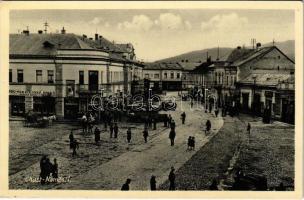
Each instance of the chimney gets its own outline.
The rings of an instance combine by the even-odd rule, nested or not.
[[[87,37],[84,33],[83,35],[83,39],[86,39]]]
[[[99,34],[95,33],[95,38],[96,42],[98,39],[98,35]]]
[[[237,46],[237,49],[240,50],[241,48],[241,46]]]
[[[90,37],[89,40],[93,40],[94,39]]]
[[[42,30],[38,30],[38,34],[42,34],[44,32]]]
[[[66,33],[66,29],[65,31],[64,26],[61,31],[61,34],[65,34]]]

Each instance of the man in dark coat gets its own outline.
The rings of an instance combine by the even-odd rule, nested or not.
[[[153,128],[153,130],[156,130],[156,125],[157,123],[155,118],[152,118]]]
[[[110,138],[114,137],[113,136],[114,128],[113,123],[110,123]]]
[[[69,136],[70,145],[70,149],[72,149],[72,144],[74,140],[74,137],[72,129]]]
[[[72,156],[76,156],[77,154],[76,149],[79,149],[79,144],[77,140],[75,138],[72,144],[72,150],[73,148]]]
[[[156,177],[153,175],[152,174],[150,181],[150,187],[151,191],[155,191],[156,189]]]
[[[118,127],[117,123],[115,123],[114,130],[114,138],[117,138],[118,136]]]
[[[209,132],[211,128],[211,124],[210,120],[207,120],[206,125],[206,132]]]
[[[171,167],[171,172],[170,170],[169,177],[168,178],[170,183],[169,190],[175,190],[175,175],[174,171],[175,171],[174,167]]]
[[[147,143],[148,131],[146,126],[143,132],[143,135],[145,143]]]
[[[97,126],[94,131],[95,138],[95,142],[97,145],[100,140],[100,134],[101,132]]]
[[[42,185],[45,184],[46,179],[47,175],[46,164],[47,156],[45,155],[41,158],[40,163],[40,171],[41,169],[40,176],[39,174],[40,180]]]
[[[171,126],[172,118],[170,114],[168,116],[168,124],[167,124],[169,128]]]
[[[129,183],[130,184],[131,183],[131,179],[127,179],[125,183],[125,184],[122,185],[121,191],[129,191],[130,189]]]
[[[129,127],[127,131],[127,140],[129,144],[131,141],[132,133],[131,132],[131,128]]]
[[[186,115],[184,111],[181,115],[182,123],[183,124],[185,124]]]
[[[174,129],[171,129],[170,134],[169,132],[169,137],[171,144],[171,146],[174,146],[174,141],[176,134]]]

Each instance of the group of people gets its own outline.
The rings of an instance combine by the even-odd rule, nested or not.
[[[176,189],[175,180],[175,168],[173,167],[172,166],[170,172],[168,176],[169,184],[169,190],[174,190]],[[157,188],[156,183],[157,185],[156,176],[152,175],[150,179],[150,189],[151,191],[155,191]],[[129,191],[130,189],[130,187],[131,179],[129,178],[125,180],[127,181],[122,185],[121,190],[122,191]]]
[[[40,163],[40,180],[42,185],[50,181],[47,180],[51,177],[52,174],[52,177],[54,180],[55,183],[58,178],[58,166],[56,158],[54,158],[54,163],[51,163],[50,158],[49,160],[48,156],[45,155],[41,158]]]
[[[85,115],[84,113],[81,119],[81,121],[83,133],[92,133],[93,125],[95,121],[95,116],[94,118],[92,113],[86,113]]]
[[[187,145],[188,143],[187,150],[194,150],[195,148],[195,137],[193,136],[189,136],[188,141]]]

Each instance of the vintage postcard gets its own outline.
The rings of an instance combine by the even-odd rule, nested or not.
[[[1,107],[1,133],[0,196],[37,197],[123,197],[228,198],[298,198],[302,195],[303,73],[303,8],[301,2],[148,2],[10,2],[0,3],[1,85],[0,97]]]

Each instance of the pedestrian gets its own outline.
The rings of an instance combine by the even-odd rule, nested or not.
[[[131,183],[131,179],[128,178],[125,183],[125,184],[122,185],[121,190],[122,191],[129,191],[130,189],[129,183],[130,184]]]
[[[186,115],[184,111],[181,115],[182,124],[185,124]]]
[[[153,130],[156,130],[156,125],[157,123],[155,118],[152,118],[153,128]]]
[[[72,149],[72,144],[74,140],[74,137],[72,129],[69,136],[70,145],[70,149]]]
[[[110,124],[110,138],[114,137],[113,136],[114,128],[112,121]]]
[[[155,191],[156,189],[156,177],[153,175],[152,174],[150,181],[150,187],[151,191]]]
[[[48,181],[52,172],[53,166],[53,164],[51,163],[49,158],[46,158],[45,167],[45,174],[47,184],[48,182]]]
[[[171,129],[175,130],[176,125],[174,120],[172,118],[171,123],[170,125]]]
[[[54,158],[54,163],[52,169],[52,176],[55,180],[55,182],[57,182],[58,176],[58,167],[57,160],[58,159]]]
[[[148,122],[149,128],[152,128],[152,122],[153,124],[152,120],[152,117],[150,115],[148,118]]]
[[[45,184],[47,175],[45,174],[47,174],[46,171],[46,164],[47,156],[45,155],[41,158],[40,163],[40,171],[41,171],[39,176],[41,184],[43,185]]]
[[[210,120],[207,120],[206,125],[206,132],[208,132],[208,134],[211,128],[211,124]]]
[[[170,170],[169,177],[168,178],[170,183],[169,190],[175,190],[175,175],[174,171],[175,171],[174,167],[171,167],[171,172]]]
[[[93,131],[92,132],[93,126],[93,122],[91,117],[90,117],[87,122],[88,126],[88,133],[92,133]]]
[[[98,127],[95,127],[94,133],[95,137],[95,143],[98,144],[100,140],[100,134],[101,132]]]
[[[251,125],[248,121],[247,130],[248,135],[250,135],[251,127]]]
[[[118,136],[118,126],[116,122],[113,130],[114,130],[114,138],[117,138]]]
[[[129,144],[131,141],[132,132],[131,134],[131,128],[129,127],[127,131],[127,140]]]
[[[174,146],[174,141],[176,134],[174,129],[171,129],[170,134],[169,132],[169,137],[171,144],[171,146]]]
[[[72,145],[72,151],[73,149],[72,155],[73,157],[77,155],[76,149],[79,149],[79,144],[77,140],[75,139],[74,138]]]
[[[143,132],[143,135],[145,143],[147,143],[148,131],[146,126]]]
[[[191,150],[191,143],[192,137],[190,135],[188,138],[187,146],[187,150]]]
[[[87,117],[84,113],[81,119],[82,126],[83,132],[83,133],[87,132]]]
[[[193,99],[191,99],[190,102],[190,107],[193,108]]]
[[[216,118],[217,117],[219,112],[218,108],[217,110],[216,108],[215,111],[214,110],[215,113]]]

